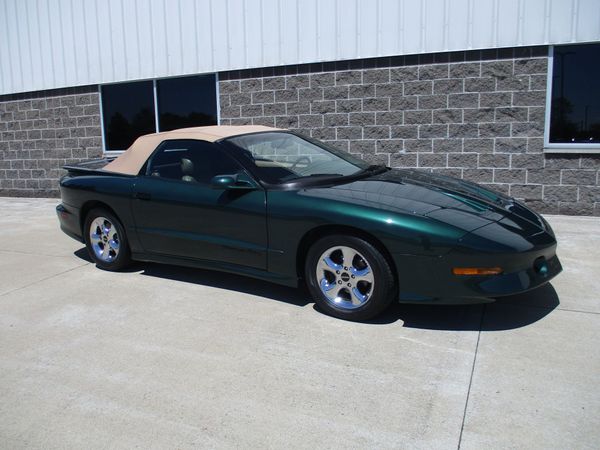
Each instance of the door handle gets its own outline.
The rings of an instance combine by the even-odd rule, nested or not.
[[[134,198],[141,200],[151,200],[152,197],[151,194],[143,192],[137,192],[134,194]]]

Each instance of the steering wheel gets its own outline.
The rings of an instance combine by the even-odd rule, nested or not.
[[[308,163],[306,164],[310,164],[312,163],[311,159],[307,156],[303,155],[305,156],[300,156],[292,165],[290,168],[293,171],[300,162],[305,161]]]

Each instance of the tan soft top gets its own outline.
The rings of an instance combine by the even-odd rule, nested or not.
[[[202,127],[196,127],[179,129],[171,131],[144,135],[135,140],[133,144],[122,154],[117,158],[105,166],[102,170],[113,172],[133,175],[137,175],[146,161],[159,144],[165,140],[182,139],[189,139],[202,140],[210,142],[214,142],[220,139],[254,132],[277,131],[281,131],[280,129],[263,126],[206,126]]]

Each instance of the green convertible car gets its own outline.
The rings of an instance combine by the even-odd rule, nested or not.
[[[529,290],[548,282],[562,270],[556,254],[556,239],[548,223],[539,215],[513,199],[473,183],[414,170],[396,170],[367,163],[324,144],[289,131],[259,126],[216,126],[183,129],[143,136],[118,158],[97,160],[66,167],[68,174],[61,179],[62,203],[56,208],[63,232],[84,243],[99,268],[118,271],[132,260],[177,264],[238,273],[294,287],[303,279],[315,301],[325,313],[349,320],[367,320],[382,312],[393,300],[405,302],[474,303]]]

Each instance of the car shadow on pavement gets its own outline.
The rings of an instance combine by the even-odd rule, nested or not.
[[[87,251],[86,246],[72,253],[77,257],[89,263],[94,264],[94,262]],[[134,261],[131,265],[119,270],[119,272],[126,273],[130,273],[139,272],[142,268],[142,263]],[[102,268],[98,270],[103,270]]]
[[[473,305],[445,305],[405,304],[395,303],[381,315],[367,323],[375,325],[386,325],[402,322],[404,327],[435,330],[454,331],[493,331],[508,330],[527,326],[545,317],[560,304],[558,295],[550,283],[525,293],[498,299],[494,303]],[[302,307],[312,303],[310,295],[303,283],[300,288],[287,287],[265,281],[239,275],[209,270],[161,264],[135,262],[131,266],[123,271],[131,273],[138,272],[143,275],[229,290],[263,297]],[[74,251],[75,256],[87,261],[92,262],[85,248]]]
[[[90,263],[94,263],[92,259],[89,255],[86,246],[75,251],[73,254],[77,257]]]
[[[142,275],[219,288],[263,297],[299,306],[305,306],[311,302],[309,293],[304,286],[298,289],[284,286],[253,278],[229,273],[197,268],[145,262],[134,261],[131,265],[119,272],[132,273],[138,272]],[[82,248],[74,252],[75,256],[88,262],[93,263],[86,249]]]
[[[497,331],[514,329],[527,326],[540,320],[557,308],[560,303],[558,295],[552,285],[549,283],[534,290],[521,294],[499,298],[493,303],[474,305],[441,305],[395,304],[381,316],[375,319],[370,323],[384,324],[402,320],[404,327],[413,328],[452,331]]]
[[[514,329],[529,325],[543,318],[559,305],[558,296],[552,285],[548,284],[529,292],[499,299],[494,303],[482,305],[431,305],[393,304],[384,314],[366,323],[381,325],[390,324],[400,321],[404,327],[435,330],[458,331],[496,331]],[[312,302],[310,295],[303,283],[300,288],[296,289],[238,275],[214,271],[150,263],[139,263],[138,269],[142,275],[151,276],[225,289],[263,297],[298,306],[305,306]]]
[[[159,277],[182,282],[191,283],[234,291],[267,298],[298,306],[305,306],[310,303],[310,297],[308,293],[304,288],[298,289],[288,287],[244,276],[222,272],[193,268],[151,263],[139,263],[142,268],[141,274],[147,276]]]

